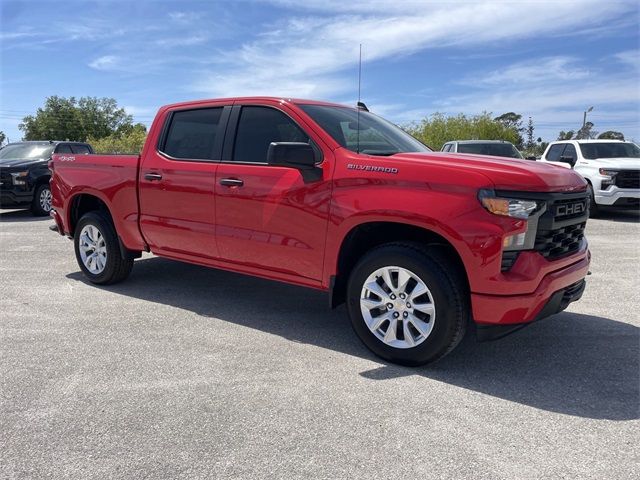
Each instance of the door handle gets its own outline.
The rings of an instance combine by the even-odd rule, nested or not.
[[[224,178],[219,181],[220,185],[231,187],[238,187],[243,186],[244,183],[243,180],[234,178]]]
[[[146,173],[144,176],[145,179],[151,181],[157,180],[161,180],[162,179],[162,175],[157,173]]]

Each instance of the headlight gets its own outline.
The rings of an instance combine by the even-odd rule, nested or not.
[[[537,201],[531,200],[501,197],[496,196],[494,192],[490,190],[480,190],[479,195],[479,199],[484,208],[491,213],[498,215],[507,216],[520,219],[527,219],[530,215],[538,210],[540,205]]]
[[[599,170],[599,174],[605,177],[601,182],[601,190],[605,190],[609,187],[615,183],[615,176],[619,173],[617,170],[613,170],[601,168]]]
[[[10,173],[14,185],[25,185],[26,183],[26,176],[27,178],[29,172],[27,171],[22,171],[24,172],[20,172]]]

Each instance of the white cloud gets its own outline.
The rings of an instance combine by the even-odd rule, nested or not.
[[[194,12],[189,12],[177,11],[175,12],[171,12],[167,15],[171,20],[178,23],[187,24],[196,21],[201,18],[201,14]]]
[[[113,55],[107,55],[96,58],[88,64],[91,68],[102,71],[107,71],[114,70],[118,68],[120,64],[120,57]]]
[[[640,70],[640,49],[636,50],[630,50],[618,53],[614,56],[618,61],[622,63],[630,66],[636,69],[636,70]]]
[[[576,57],[557,56],[537,59],[529,60],[512,64],[506,68],[496,69],[481,77],[475,75],[464,82],[474,85],[481,84],[491,86],[510,84],[538,84],[561,81],[569,81],[583,79],[589,77],[591,71],[580,66]]]
[[[347,69],[356,68],[359,44],[363,43],[363,58],[365,62],[391,59],[424,50],[448,46],[474,46],[531,37],[562,35],[607,23],[611,29],[615,19],[634,8],[632,3],[583,0],[553,3],[553,9],[536,2],[481,2],[473,3],[373,2],[369,8],[364,8],[364,3],[331,2],[327,4],[314,1],[296,6],[293,2],[283,0],[272,2],[285,7],[308,8],[335,14],[294,18],[261,33],[255,41],[243,44],[240,48],[220,54],[218,60],[226,72],[206,74],[192,86],[194,90],[215,96],[262,93],[266,88],[290,95],[334,95],[343,93],[354,83],[350,73],[347,81]],[[526,74],[530,66],[523,65],[511,72],[514,80]],[[556,75],[562,75],[568,65],[560,60],[555,66]],[[362,14],[341,14],[359,10]]]
[[[202,33],[195,33],[197,34],[185,35],[186,36],[169,37],[163,38],[156,41],[156,45],[163,47],[175,47],[192,46],[202,44],[206,42],[210,38],[208,34]]]

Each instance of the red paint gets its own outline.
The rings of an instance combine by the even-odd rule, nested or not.
[[[124,246],[133,250],[150,250],[156,255],[326,290],[337,271],[337,259],[344,239],[352,229],[366,222],[398,222],[427,229],[445,238],[457,251],[465,267],[471,289],[473,317],[480,323],[517,323],[532,320],[552,293],[585,277],[589,259],[586,241],[578,253],[552,262],[535,252],[523,252],[510,272],[500,273],[501,251],[503,236],[524,231],[525,221],[493,215],[483,209],[477,199],[478,189],[549,192],[585,190],[585,181],[569,169],[516,160],[432,153],[428,154],[399,154],[388,158],[357,154],[341,147],[296,105],[296,101],[267,98],[242,98],[181,103],[160,108],[141,156],[76,155],[75,161],[62,161],[54,155],[52,183],[54,218],[66,235],[71,231],[70,205],[77,194],[91,194],[102,200],[109,209]],[[179,109],[223,105],[263,105],[278,108],[294,119],[323,152],[322,178],[305,184],[299,171],[292,168],[228,162],[175,161],[158,152],[156,148],[168,112]],[[347,164],[374,165],[398,170],[396,174],[348,169]],[[233,177],[245,182],[241,187],[221,186],[219,180]],[[145,180],[145,173],[161,173],[162,181]]]

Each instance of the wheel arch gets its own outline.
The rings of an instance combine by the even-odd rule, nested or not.
[[[68,217],[69,235],[73,237],[76,225],[82,216],[91,211],[98,211],[102,212],[107,216],[114,228],[118,242],[120,251],[123,258],[137,258],[141,256],[141,252],[129,250],[124,244],[118,232],[111,212],[106,202],[98,196],[87,192],[83,192],[75,195],[69,200]]]
[[[330,278],[330,292],[329,299],[331,308],[335,308],[346,300],[346,289],[350,273],[361,258],[371,249],[387,243],[407,242],[419,244],[426,247],[439,249],[450,259],[465,281],[468,290],[469,281],[461,255],[450,241],[441,234],[431,229],[412,224],[390,221],[369,221],[353,226],[343,238],[339,248],[333,273]]]

